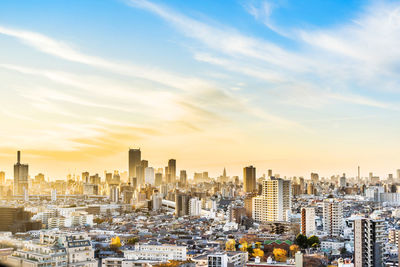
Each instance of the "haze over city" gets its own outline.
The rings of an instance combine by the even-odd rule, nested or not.
[[[252,164],[264,172],[271,168],[286,176],[308,176],[313,170],[323,176],[345,173],[351,176],[357,176],[357,166],[361,166],[363,177],[370,172],[385,176],[396,171],[399,128],[398,104],[399,96],[399,5],[394,1],[309,1],[302,3],[291,1],[215,1],[155,1],[137,0],[115,1],[5,1],[0,4],[0,105],[0,138],[0,164],[7,174],[11,174],[16,150],[22,150],[34,173],[44,172],[53,180],[86,170],[100,173],[107,169],[127,170],[126,150],[130,147],[140,147],[152,165],[162,167],[169,158],[177,158],[179,167],[191,172],[207,170],[214,176],[219,175],[224,167],[233,175],[241,175],[243,166]]]

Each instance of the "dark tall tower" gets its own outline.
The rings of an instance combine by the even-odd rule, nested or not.
[[[174,183],[176,182],[176,160],[174,159],[170,159],[168,162],[168,172],[170,175],[171,182]]]
[[[133,183],[132,182],[132,179],[136,177],[137,177],[136,168],[136,167],[141,166],[141,153],[140,149],[129,149],[129,182]]]
[[[186,170],[181,170],[180,173],[180,186],[184,187],[185,185],[186,187],[187,179],[187,175]]]
[[[28,191],[28,165],[26,164],[21,164],[20,162],[21,158],[20,151],[18,151],[17,154],[17,162],[14,166],[14,195],[23,195],[24,193],[24,189]]]
[[[243,186],[244,192],[248,193],[253,192],[256,190],[256,168],[252,166],[250,166],[244,168],[243,177]]]
[[[190,196],[187,194],[176,191],[175,196],[175,216],[178,217],[189,215],[189,204]]]

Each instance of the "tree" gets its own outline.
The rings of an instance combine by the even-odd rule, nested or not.
[[[343,255],[347,253],[347,251],[346,247],[342,247],[340,250],[340,254]]]
[[[241,238],[242,241],[240,243],[240,250],[244,252],[247,251],[248,245],[248,244],[244,239],[244,242]]]
[[[277,262],[286,262],[287,256],[287,251],[283,249],[279,248],[274,248],[273,253],[274,257]]]
[[[247,249],[247,251],[251,257],[252,254],[253,256],[254,250],[252,246],[248,246]]]
[[[254,257],[258,257],[262,259],[264,256],[264,251],[259,248],[255,248],[254,250],[253,248],[253,255]]]
[[[225,250],[228,251],[235,251],[236,249],[236,243],[234,239],[230,239],[226,242],[225,246]]]
[[[290,249],[289,247],[291,257],[295,257],[294,256],[296,253],[297,252],[301,249],[300,248],[298,245],[294,244],[290,246]]]
[[[296,243],[300,248],[305,249],[308,247],[308,240],[306,236],[301,234],[298,234],[296,237],[295,241],[295,245]]]
[[[111,239],[110,247],[114,249],[117,249],[122,246],[121,243],[120,239],[117,235],[116,237]]]
[[[128,239],[126,243],[126,244],[131,245],[132,245],[136,244],[139,240],[139,238],[137,237],[133,237],[129,239]]]
[[[311,236],[307,239],[307,243],[308,247],[316,248],[317,247],[320,245],[320,241],[318,237],[314,235]]]

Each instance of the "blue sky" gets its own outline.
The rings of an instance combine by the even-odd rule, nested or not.
[[[343,172],[354,175],[359,164],[366,173],[372,171],[384,176],[396,169],[399,127],[400,3],[387,1],[291,1],[287,0],[233,1],[151,1],[142,0],[100,1],[19,1],[3,0],[0,4],[0,107],[1,139],[0,167],[10,174],[15,150],[22,149],[32,166],[32,172],[43,171],[54,177],[85,169],[101,173],[104,169],[126,169],[126,151],[128,147],[140,146],[155,167],[163,166],[168,158],[177,158],[179,167],[194,171],[206,169],[217,175],[225,165],[234,174],[240,174],[243,166],[250,164],[258,166],[260,175],[269,167],[284,175],[302,175],[307,177],[312,170],[326,176]],[[63,162],[56,166],[48,162]]]

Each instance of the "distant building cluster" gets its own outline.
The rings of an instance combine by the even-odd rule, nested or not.
[[[148,160],[143,160],[141,149],[129,149],[127,170],[106,171],[102,174],[85,172],[78,174],[70,174],[64,179],[50,180],[42,172],[31,178],[28,165],[21,163],[21,154],[19,150],[12,178],[0,171],[0,262],[12,266],[42,267],[51,266],[123,267],[138,266],[205,266],[215,267],[242,266],[335,266],[346,267],[399,266],[400,230],[400,170],[384,179],[371,173],[366,177],[361,177],[360,166],[355,177],[348,177],[344,174],[321,178],[318,173],[312,172],[309,177],[285,177],[268,170],[257,176],[256,166],[243,167],[243,176],[228,176],[225,167],[219,177],[212,177],[204,170],[190,174],[185,169],[177,169],[177,159],[169,159],[164,167],[152,166]]]

